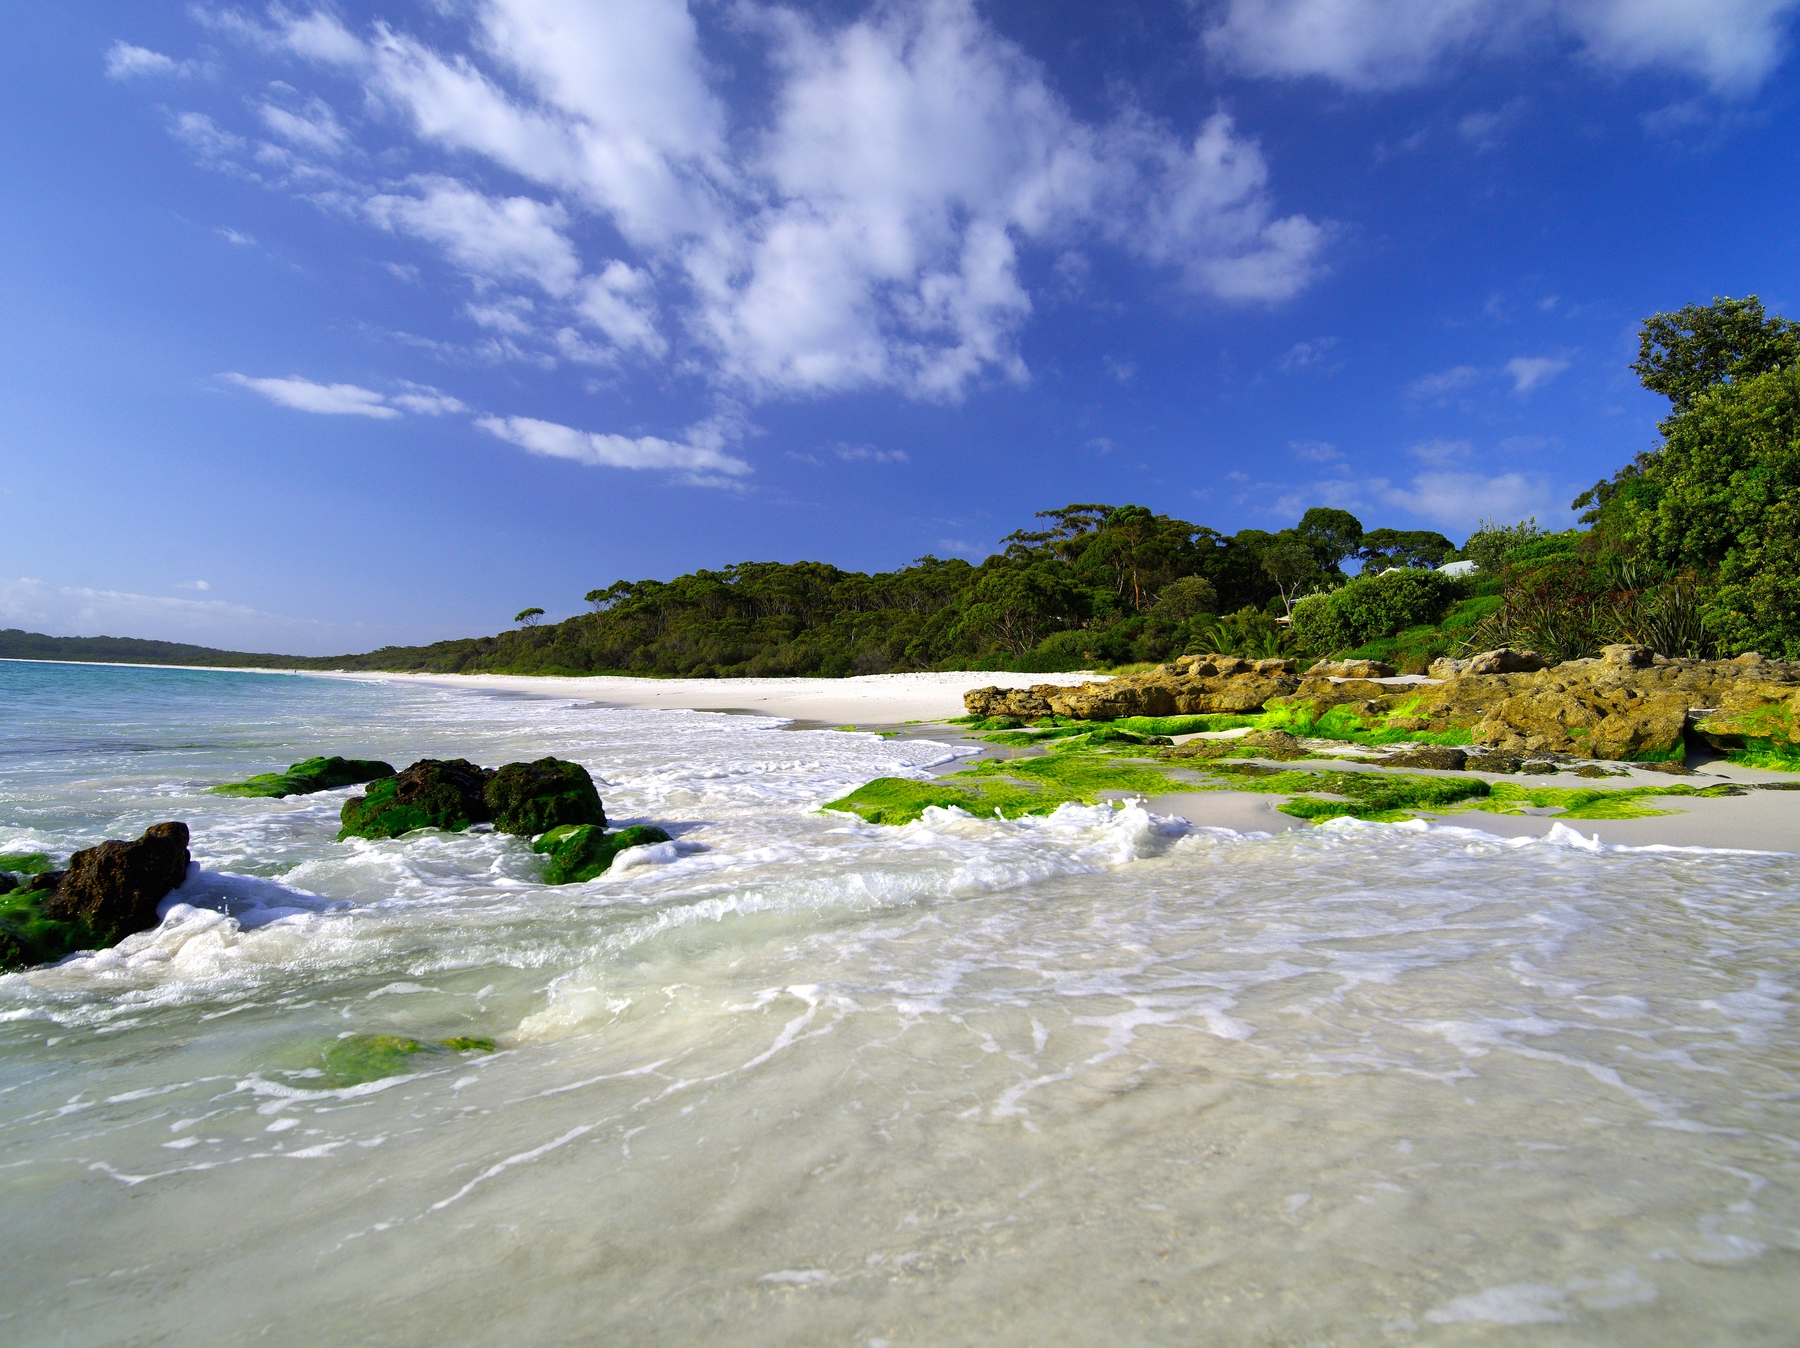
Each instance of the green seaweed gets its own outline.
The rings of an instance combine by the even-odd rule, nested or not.
[[[1472,733],[1469,727],[1454,727],[1442,732],[1421,731],[1394,722],[1411,722],[1414,711],[1425,701],[1422,696],[1399,703],[1374,720],[1363,719],[1349,704],[1336,704],[1320,712],[1316,703],[1304,701],[1271,707],[1253,722],[1257,729],[1283,729],[1300,738],[1325,739],[1374,746],[1406,742],[1458,746],[1472,744]]]
[[[49,872],[54,868],[48,855],[40,852],[28,853],[0,853],[0,871],[29,875]]]
[[[11,970],[56,962],[77,951],[96,949],[108,944],[82,920],[52,917],[43,912],[42,904],[54,891],[50,889],[31,890],[18,888],[0,895],[0,970]]]
[[[442,1047],[457,1052],[494,1052],[496,1048],[496,1041],[490,1037],[480,1036],[459,1036],[442,1041]]]
[[[1291,816],[1319,821],[1346,816],[1381,822],[1392,822],[1412,817],[1414,810],[1440,811],[1486,797],[1491,789],[1485,779],[1423,776],[1335,770],[1281,770],[1252,765],[1221,764],[1211,769],[1244,790],[1294,796],[1277,808]],[[1328,794],[1339,799],[1320,799]]]
[[[426,1045],[409,1037],[385,1034],[352,1034],[336,1041],[324,1051],[322,1073],[316,1084],[325,1089],[336,1089],[406,1072],[412,1067],[417,1056],[429,1052]]]
[[[255,775],[241,782],[224,784],[209,788],[211,793],[237,797],[260,798],[282,798],[289,795],[309,794],[363,783],[394,775],[394,769],[388,763],[372,760],[355,760],[332,756],[311,758],[291,765],[284,772]]]
[[[1726,756],[1728,762],[1760,769],[1800,773],[1800,745],[1790,742],[1759,738],[1745,739],[1743,747],[1729,752]]]
[[[555,885],[587,882],[606,872],[620,853],[632,847],[670,841],[670,835],[654,825],[633,826],[609,833],[598,825],[569,825],[550,830],[532,844],[532,851],[551,857],[545,873],[545,883]]]
[[[1168,791],[1178,785],[1161,771],[1112,756],[1073,749],[1039,757],[986,762],[973,769],[927,782],[880,778],[820,808],[857,814],[871,824],[900,825],[916,821],[927,807],[960,808],[972,814],[1008,818],[1048,814],[1066,803],[1095,804],[1104,792],[1121,791],[1151,794]]]

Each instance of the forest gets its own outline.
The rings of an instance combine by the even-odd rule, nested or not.
[[[1283,530],[1226,533],[1135,504],[1074,503],[1043,511],[982,563],[926,556],[896,570],[865,575],[822,562],[750,562],[663,579],[621,580],[585,593],[586,612],[551,624],[529,607],[501,634],[319,658],[216,652],[107,638],[66,639],[0,632],[0,656],[296,668],[724,677],[874,674],[908,670],[999,669],[1032,672],[1130,668],[1195,650],[1312,658],[1355,653],[1420,671],[1436,656],[1514,644],[1567,660],[1624,639],[1673,656],[1729,656],[1753,649],[1773,658],[1800,659],[1800,324],[1766,314],[1754,295],[1657,314],[1643,322],[1635,371],[1646,388],[1670,400],[1657,443],[1576,500],[1581,528],[1550,533],[1531,521],[1486,521],[1459,545],[1436,531],[1372,528],[1345,510],[1317,506]],[[1437,569],[1454,560],[1476,563],[1469,575]]]

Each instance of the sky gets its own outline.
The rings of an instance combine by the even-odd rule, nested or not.
[[[1135,503],[1223,531],[1285,528],[1313,504],[1351,509],[1367,527],[1437,528],[1459,541],[1484,518],[1567,527],[1575,495],[1654,443],[1664,405],[1630,374],[1638,323],[1650,313],[1750,293],[1797,317],[1795,0],[819,0],[393,0],[389,5],[27,2],[0,43],[0,165],[10,186],[0,246],[0,625],[321,655],[495,632],[527,605],[571,615],[591,588],[751,560],[823,560],[854,570],[887,570],[926,554],[981,560],[1038,512],[1073,502]]]

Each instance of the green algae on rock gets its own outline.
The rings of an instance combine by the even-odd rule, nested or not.
[[[1413,817],[1415,811],[1444,809],[1489,795],[1490,785],[1481,778],[1448,778],[1340,770],[1273,770],[1252,765],[1220,764],[1211,770],[1228,778],[1236,789],[1293,796],[1277,807],[1284,814],[1318,821],[1345,816],[1380,822],[1396,822]]]
[[[928,807],[959,808],[978,815],[1014,819],[1022,816],[1050,814],[1065,803],[1096,804],[1105,792],[1120,791],[1153,794],[1176,789],[1179,784],[1159,770],[1107,754],[1085,752],[1079,746],[1034,758],[988,761],[970,770],[925,782],[881,777],[820,808],[856,814],[871,824],[899,825],[917,821]]]
[[[387,840],[424,827],[456,832],[492,817],[484,798],[484,790],[494,773],[466,760],[423,760],[416,762],[397,775],[376,780],[365,795],[350,798],[342,808],[338,842],[353,837]]]
[[[395,775],[393,767],[386,762],[329,756],[312,758],[290,765],[284,772],[255,775],[241,782],[224,784],[209,788],[211,793],[239,797],[280,799],[290,795],[305,795],[364,783]]]
[[[592,825],[604,828],[607,822],[600,797],[587,770],[579,764],[547,756],[529,763],[508,763],[496,771],[483,790],[483,798],[497,831],[532,838],[565,825]]]
[[[607,833],[601,825],[564,825],[549,831],[533,843],[532,850],[551,858],[544,877],[547,884],[556,885],[587,882],[606,872],[619,854],[630,848],[671,841],[669,833],[653,825],[638,825]]]
[[[39,852],[29,853],[0,853],[0,872],[22,875],[30,875],[44,873],[53,869],[50,858],[47,854]]]
[[[153,825],[136,841],[112,840],[73,853],[65,870],[34,869],[21,885],[14,881],[0,898],[0,971],[58,961],[75,952],[112,946],[128,935],[157,926],[157,907],[166,895],[185,881],[190,860],[188,827],[177,820]],[[46,867],[49,860],[40,853],[11,855],[6,859]]]
[[[454,1037],[432,1045],[402,1034],[350,1034],[335,1041],[324,1050],[320,1074],[308,1083],[322,1089],[339,1089],[417,1070],[431,1064],[433,1058],[444,1058],[448,1053],[493,1052],[497,1046],[492,1038],[475,1036]]]

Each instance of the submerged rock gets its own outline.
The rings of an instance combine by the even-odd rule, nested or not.
[[[416,762],[397,775],[376,781],[365,795],[350,798],[342,807],[339,842],[351,837],[375,839],[395,838],[419,828],[434,828],[455,832],[492,817],[483,793],[495,773],[465,760],[425,760]]]
[[[58,961],[76,951],[111,946],[128,935],[158,926],[157,904],[185,881],[190,861],[188,828],[180,822],[154,824],[136,841],[111,840],[73,854],[64,871],[38,870],[0,898],[0,970]],[[28,854],[24,860],[49,862],[40,854]]]
[[[223,784],[210,788],[212,793],[237,797],[274,798],[315,793],[368,782],[395,775],[395,769],[387,762],[331,757],[313,757],[291,765],[282,773],[261,774],[236,783]]]
[[[631,847],[670,841],[670,835],[654,825],[633,826],[610,833],[596,825],[574,825],[553,829],[533,843],[533,851],[550,857],[544,882],[554,885],[587,882],[606,872],[618,854]]]
[[[324,1089],[338,1089],[416,1070],[428,1065],[434,1056],[444,1061],[446,1052],[494,1052],[496,1047],[494,1039],[483,1037],[456,1037],[432,1045],[403,1035],[383,1034],[352,1034],[336,1040],[325,1050],[320,1075],[312,1081]]]
[[[497,831],[530,838],[565,825],[593,825],[604,828],[607,823],[601,800],[587,770],[579,764],[548,756],[530,763],[512,763],[502,766],[485,785],[483,797]]]

